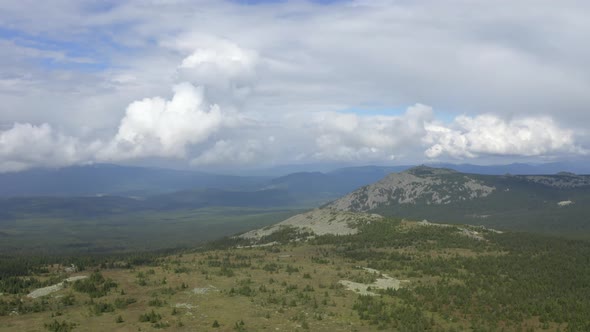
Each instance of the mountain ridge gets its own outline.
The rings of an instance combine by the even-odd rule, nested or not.
[[[322,207],[339,211],[376,213],[385,216],[418,219],[427,219],[432,221],[481,225],[516,230],[541,231],[574,233],[590,232],[590,176],[565,173],[550,175],[484,175],[461,173],[453,170],[419,166],[402,172],[390,174],[381,180],[356,190]]]
[[[400,204],[415,204],[421,201],[426,204],[448,204],[456,201],[467,200],[487,196],[496,189],[468,176],[447,168],[434,168],[422,165],[399,173],[392,173],[376,183],[362,187],[335,201],[326,205],[326,207],[337,210],[348,211],[366,212],[376,208],[382,204],[389,204],[394,201]],[[443,181],[440,175],[453,176],[449,181]]]

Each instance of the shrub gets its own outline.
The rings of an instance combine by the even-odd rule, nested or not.
[[[73,330],[73,329],[78,325],[74,323],[70,323],[65,321],[59,322],[56,320],[52,321],[54,322],[44,324],[45,328],[50,331],[53,332],[69,332]]]
[[[161,315],[151,310],[151,312],[144,314],[140,315],[139,320],[141,322],[146,322],[155,323],[159,322],[162,318]]]

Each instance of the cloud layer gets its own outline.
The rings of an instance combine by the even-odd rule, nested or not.
[[[456,158],[474,158],[484,155],[511,156],[544,156],[551,155],[585,153],[582,149],[576,146],[573,131],[558,127],[553,120],[547,117],[530,117],[508,121],[504,120],[492,115],[482,115],[475,117],[459,116],[450,127],[433,124],[429,124],[426,128],[428,133],[423,139],[430,147],[425,151],[425,155],[430,158],[437,158],[446,155]]]
[[[453,1],[337,1],[329,5],[303,1],[284,1],[245,6],[231,1],[130,2],[120,1],[92,7],[76,1],[60,0],[49,5],[8,0],[0,4],[0,100],[0,171],[15,171],[38,166],[56,167],[89,162],[132,162],[150,157],[176,161],[179,166],[206,167],[231,167],[312,162],[405,163],[435,160],[445,161],[565,158],[585,155],[590,143],[585,124],[590,121],[590,70],[586,63],[590,52],[586,37],[590,32],[590,23],[584,15],[590,8],[588,3],[526,0],[521,2]]]
[[[75,138],[63,135],[54,131],[49,124],[45,124],[38,126],[17,123],[11,128],[4,131],[0,131],[0,173],[5,172],[18,171],[34,167],[44,166],[47,167],[58,167],[85,162],[93,158],[93,154],[98,148],[97,143],[90,143],[82,144]]]

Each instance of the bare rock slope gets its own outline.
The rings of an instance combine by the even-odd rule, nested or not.
[[[477,199],[490,195],[497,188],[485,184],[481,181],[449,169],[435,168],[421,166],[399,173],[392,173],[376,183],[363,187],[327,205],[326,208],[342,211],[349,211],[366,212],[383,205],[402,204],[448,204],[453,202]]]
[[[251,231],[240,235],[241,238],[257,240],[265,236],[267,236],[285,227],[292,227],[301,231],[310,232],[316,235],[323,235],[327,234],[342,235],[354,234],[358,232],[357,226],[362,223],[377,221],[382,219],[381,215],[372,214],[337,211],[326,209],[316,209],[304,213],[296,215],[277,224],[260,229]]]

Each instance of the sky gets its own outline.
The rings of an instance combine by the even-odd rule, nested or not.
[[[590,2],[584,1],[523,0],[519,1],[441,0],[355,0],[337,1],[205,0],[69,1],[4,0],[0,6],[0,172],[15,172],[38,167],[61,167],[94,163],[161,165],[203,170],[230,170],[294,164],[399,164],[444,162],[485,164],[587,160],[590,149],[590,65],[590,19]]]

